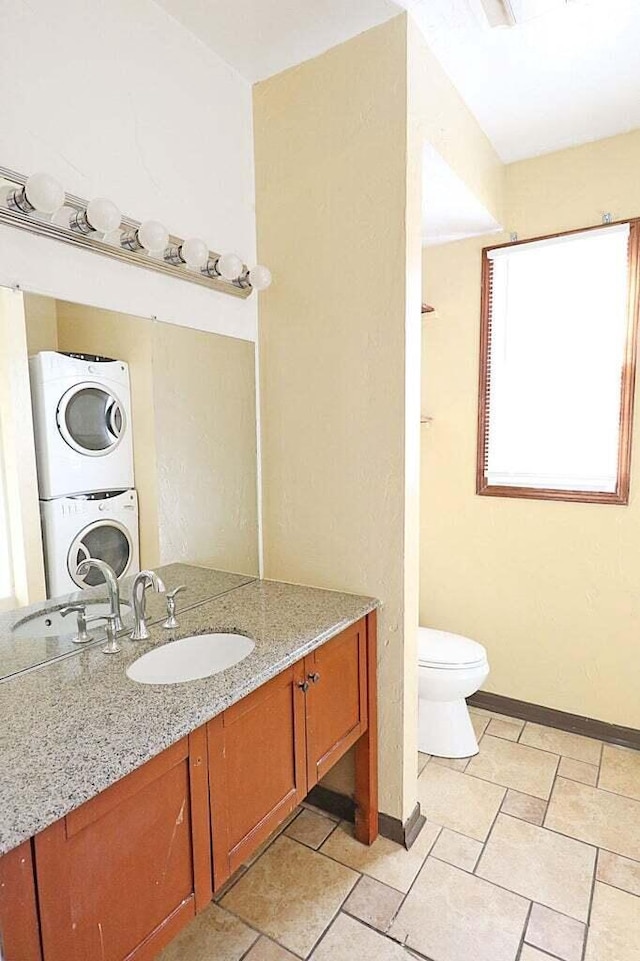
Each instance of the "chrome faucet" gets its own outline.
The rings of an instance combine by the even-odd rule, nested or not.
[[[76,573],[81,576],[85,574],[92,568],[99,570],[103,575],[107,587],[108,597],[110,605],[110,614],[109,616],[113,618],[112,622],[113,628],[116,633],[122,630],[124,626],[121,618],[120,607],[120,599],[119,588],[116,575],[112,568],[104,561],[94,558],[88,558],[80,563],[76,569]]]
[[[145,591],[150,585],[158,593],[165,593],[165,585],[155,572],[148,570],[143,570],[135,576],[132,587],[132,598],[134,617],[134,628],[130,636],[132,640],[145,640],[151,635],[146,624],[145,615],[146,600]]]

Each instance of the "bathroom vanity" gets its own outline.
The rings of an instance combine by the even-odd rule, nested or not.
[[[378,830],[376,759],[376,600],[256,579],[260,548],[254,343],[142,317],[0,288],[0,381],[11,388],[0,392],[0,463],[13,465],[6,478],[8,516],[20,518],[21,537],[7,536],[0,513],[0,569],[11,573],[0,583],[0,961],[150,961],[250,857],[345,752],[356,747],[356,836],[370,844]],[[186,683],[145,684],[133,662],[166,646],[157,660],[171,659],[170,642],[184,640],[202,649],[204,635],[227,635],[228,668]],[[150,638],[142,628],[145,586],[154,579],[138,573],[139,566],[159,573],[168,593],[187,585],[175,598],[176,627],[162,595],[150,592],[145,606]],[[121,598],[113,586],[106,597],[99,561],[114,567]],[[74,377],[64,388],[37,374],[38,365]],[[126,630],[105,645],[104,618],[115,629],[118,609]],[[131,396],[106,375],[127,365]],[[159,568],[159,557],[202,559],[207,568],[178,563]],[[86,643],[86,621],[97,634],[96,643]],[[73,403],[74,423],[59,414]],[[123,458],[127,435],[134,451]],[[140,577],[132,605],[133,575]],[[63,486],[50,486],[63,470]]]
[[[292,811],[340,757],[354,745],[356,760],[356,837],[367,845],[377,837],[376,601],[368,598],[255,579],[179,613],[179,628],[170,635],[157,624],[146,642],[122,641],[122,654],[108,658],[95,647],[0,684],[3,717],[10,718],[0,758],[0,919],[6,961],[151,961]],[[216,631],[246,634],[256,642],[247,658],[220,674],[185,684],[143,685],[126,678],[126,668],[140,655],[171,638]]]

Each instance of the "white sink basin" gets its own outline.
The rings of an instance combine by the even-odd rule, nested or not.
[[[200,679],[220,672],[238,663],[248,656],[255,647],[254,641],[243,635],[231,633],[215,633],[192,636],[173,641],[146,653],[131,664],[126,672],[129,678],[140,683],[151,684],[172,684]]]
[[[60,612],[61,604],[54,609],[44,609],[29,615],[16,623],[12,629],[12,634],[16,637],[30,638],[65,637],[72,637],[77,633],[76,616],[72,613],[63,618]],[[110,612],[110,605],[108,601],[98,601],[86,600],[86,617],[105,616]],[[121,615],[124,623],[128,624],[133,620],[130,608],[126,601],[121,601]],[[90,634],[104,634],[104,621],[87,625]]]

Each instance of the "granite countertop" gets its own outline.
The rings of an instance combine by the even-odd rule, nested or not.
[[[178,630],[170,634],[159,625],[151,628],[151,638],[141,643],[122,639],[122,653],[113,656],[103,655],[99,645],[0,683],[0,711],[3,721],[0,737],[0,855],[87,801],[377,607],[378,602],[371,598],[269,581],[254,580],[180,613]],[[255,640],[255,648],[246,659],[219,674],[196,681],[172,685],[142,685],[128,679],[125,672],[130,663],[157,644],[188,635],[218,631],[243,633]]]

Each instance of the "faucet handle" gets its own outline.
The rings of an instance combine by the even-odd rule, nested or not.
[[[72,642],[78,644],[88,643],[92,638],[87,631],[86,604],[82,602],[73,602],[60,609],[59,613],[63,618],[72,613],[77,613],[77,632],[76,636],[72,638]]]
[[[79,612],[86,612],[86,604],[81,601],[70,603],[59,609],[59,614],[63,617],[67,617],[70,613]]]
[[[163,628],[171,630],[176,628],[178,625],[176,617],[176,597],[178,593],[187,589],[185,585],[181,585],[166,594],[167,610],[167,618],[163,624]]]
[[[168,592],[166,592],[166,596],[167,600],[175,599],[176,595],[181,592],[187,590],[187,585],[181,585]]]

